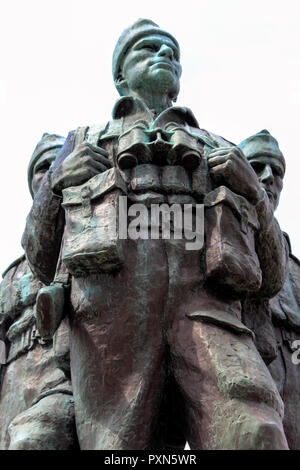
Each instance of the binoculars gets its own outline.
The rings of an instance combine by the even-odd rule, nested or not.
[[[153,163],[161,166],[166,165],[181,165],[188,170],[193,170],[197,168],[201,160],[201,156],[199,148],[199,144],[196,137],[183,127],[174,122],[168,123],[164,128],[160,127],[149,128],[148,122],[143,121],[138,122],[119,137],[117,158],[117,162],[120,169],[123,170],[132,168],[138,164]]]

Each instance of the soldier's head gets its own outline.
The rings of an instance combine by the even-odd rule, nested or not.
[[[247,138],[239,144],[239,146],[250,163],[257,175],[260,183],[267,193],[274,211],[278,205],[283,184],[283,179],[285,172],[285,160],[283,155],[279,148],[277,140],[266,130],[262,130],[256,134]]]
[[[113,54],[113,61],[112,68],[115,85],[118,91],[121,96],[127,95],[143,97],[147,93],[167,95],[171,101],[176,100],[179,90],[179,83],[181,74],[180,55],[179,45],[175,38],[169,33],[163,30],[151,20],[144,19],[140,19],[131,26],[123,31],[118,41]]]
[[[56,158],[65,141],[64,137],[58,135],[45,133],[37,144],[35,149],[31,157],[29,164],[27,173],[28,175],[28,183],[30,192],[32,197],[37,193],[41,184],[43,178],[46,172],[50,167],[52,163]]]

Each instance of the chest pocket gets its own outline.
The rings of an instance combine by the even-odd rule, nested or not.
[[[42,283],[35,278],[25,260],[22,263],[8,271],[1,284],[0,301],[0,313],[7,315],[14,319],[28,307],[34,305],[38,290],[42,287]]]
[[[63,190],[63,205],[65,212],[66,222],[62,255],[62,260],[71,274],[75,276],[82,276],[88,273],[92,274],[113,271],[119,268],[123,262],[123,248],[124,240],[120,240],[118,235],[119,197],[127,194],[126,185],[118,169],[112,168],[103,173],[96,175],[87,182],[81,185]]]
[[[259,226],[255,209],[245,198],[234,193],[224,186],[221,186],[210,193],[204,198],[205,210],[206,258],[207,275],[208,280],[212,280],[216,283],[224,286],[232,292],[237,294],[258,291],[261,285],[262,279],[262,275],[258,258],[255,249],[255,232],[258,230]]]

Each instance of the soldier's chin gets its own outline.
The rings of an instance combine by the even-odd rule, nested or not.
[[[157,68],[153,70],[153,77],[155,84],[155,86],[165,91],[166,90],[170,90],[176,87],[178,79],[177,78],[175,74],[170,70],[161,68]]]

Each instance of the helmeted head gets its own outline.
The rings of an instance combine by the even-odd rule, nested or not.
[[[56,158],[60,150],[64,144],[66,139],[64,137],[54,134],[44,133],[41,139],[36,146],[29,163],[27,172],[29,189],[32,197],[33,198],[40,186],[42,179],[44,175],[51,165]]]
[[[180,54],[179,45],[176,39],[169,33],[160,28],[157,24],[150,20],[146,19],[139,19],[132,25],[123,31],[114,49],[112,66],[113,76],[116,88],[121,96],[135,94],[139,95],[139,90],[160,90],[168,94],[173,102],[179,93],[179,80],[181,75]]]
[[[283,154],[279,148],[277,140],[266,130],[262,130],[256,134],[251,136],[244,140],[238,145],[241,149],[253,168],[257,175],[260,183],[267,193],[274,211],[278,205],[283,184],[283,179],[285,172],[285,160]]]

